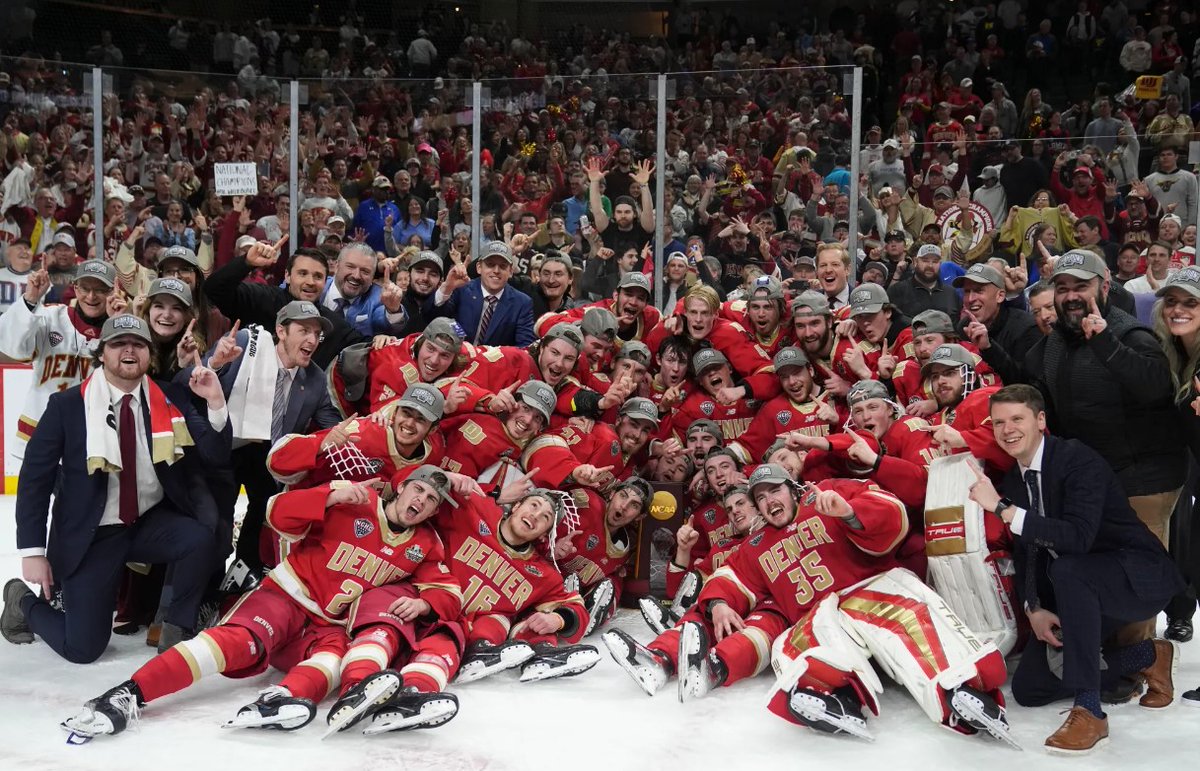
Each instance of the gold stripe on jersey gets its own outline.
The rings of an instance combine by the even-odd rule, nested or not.
[[[863,494],[869,496],[875,500],[886,503],[895,510],[900,526],[898,535],[890,544],[880,551],[874,551],[856,543],[857,548],[865,553],[875,556],[882,556],[890,553],[907,537],[909,530],[909,520],[904,506],[897,498],[872,485],[872,489]]]
[[[733,570],[727,566],[723,566],[713,572],[708,581],[715,581],[721,579],[727,580],[745,596],[752,607],[757,604],[757,597],[741,580]]]

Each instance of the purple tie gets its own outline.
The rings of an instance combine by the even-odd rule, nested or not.
[[[119,447],[121,459],[121,469],[119,473],[119,518],[124,525],[133,525],[139,516],[136,462],[136,424],[131,406],[132,396],[127,395],[122,398],[119,419]]]
[[[475,341],[478,344],[483,344],[485,335],[489,326],[499,297],[495,295],[491,295],[485,298],[485,307],[483,311]]]

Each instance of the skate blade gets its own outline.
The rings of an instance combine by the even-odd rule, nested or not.
[[[463,684],[473,682],[490,676],[499,672],[514,668],[523,664],[534,656],[536,652],[530,647],[522,646],[500,651],[500,660],[491,666],[487,666],[468,672],[461,670],[455,680],[456,683]]]
[[[707,667],[707,657],[702,658],[699,667],[694,669],[687,662],[699,653],[701,645],[700,631],[697,624],[689,623],[684,626],[680,633],[678,658],[679,666],[684,667],[678,682],[677,696],[680,702],[684,703],[690,698],[701,698],[708,692],[707,683],[708,676]]]
[[[611,581],[605,579],[597,587],[593,594],[591,606],[601,612],[593,613],[589,608],[589,620],[584,632],[584,637],[590,636],[597,628],[605,623],[604,617],[607,613],[612,601],[614,590]]]
[[[635,654],[628,644],[618,636],[607,633],[601,637],[612,658],[635,682],[648,696],[654,696],[665,683],[665,678],[656,677],[651,673],[646,671],[649,667],[629,660]]]
[[[523,671],[520,678],[520,682],[526,683],[577,675],[587,671],[594,667],[599,661],[601,657],[598,651],[581,651],[569,655],[566,662],[557,666],[535,662]]]
[[[251,712],[240,714],[223,724],[221,728],[230,729],[257,728],[290,731],[304,727],[315,715],[307,709],[296,705],[285,705],[277,715],[265,718],[255,713]]]
[[[681,618],[687,611],[689,607],[684,607],[683,600],[690,599],[694,601],[688,605],[694,604],[695,597],[698,589],[698,580],[695,573],[689,571],[683,578],[670,607],[671,613],[677,618]]]
[[[1006,722],[987,716],[979,706],[977,700],[970,698],[959,698],[957,693],[953,703],[954,709],[965,718],[979,723],[988,734],[1006,744],[1020,751],[1025,749],[1011,735],[1010,728]]]
[[[865,721],[860,719],[846,716],[835,716],[828,713],[824,708],[824,704],[816,700],[799,699],[800,709],[797,709],[797,699],[794,695],[789,701],[790,708],[798,715],[811,722],[820,722],[833,727],[839,731],[874,743],[875,738],[866,727]]]
[[[327,730],[321,735],[321,741],[334,734],[345,730],[352,726],[359,718],[375,708],[381,706],[393,697],[401,685],[401,679],[396,675],[374,677],[364,692],[362,701],[355,708],[349,708],[332,719]]]
[[[457,715],[458,705],[447,699],[427,702],[418,714],[397,720],[380,719],[375,721],[363,730],[363,736],[372,736],[384,733],[426,727],[434,727],[448,721]]]
[[[666,628],[662,621],[661,607],[653,598],[643,598],[639,600],[639,609],[642,617],[647,625],[656,636],[665,632]]]

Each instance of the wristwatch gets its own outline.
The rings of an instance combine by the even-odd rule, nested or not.
[[[994,514],[1002,517],[1001,513],[1003,510],[1015,506],[1014,502],[1009,497],[1002,497],[995,507]]]

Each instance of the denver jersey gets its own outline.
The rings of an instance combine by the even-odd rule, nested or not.
[[[835,427],[818,416],[819,406],[827,400],[825,394],[817,393],[814,398],[802,404],[794,402],[788,395],[782,394],[761,405],[746,431],[728,445],[744,463],[759,463],[768,447],[782,434],[797,431],[807,436],[820,437],[827,436]]]
[[[598,468],[612,466],[611,474],[614,480],[623,480],[631,474],[629,464],[631,459],[623,454],[615,431],[606,423],[596,422],[589,433],[569,425],[536,436],[526,447],[522,457],[522,466],[529,470],[537,470],[531,479],[536,486],[555,489],[562,486],[576,467],[582,464],[590,464]]]
[[[602,497],[590,489],[577,487],[568,491],[573,498],[579,515],[579,523],[575,528],[578,532],[572,542],[577,552],[559,565],[562,575],[577,574],[582,588],[590,588],[605,578],[614,578],[614,605],[618,605],[626,566],[631,553],[634,533],[625,528],[616,533],[610,532],[605,521],[607,504]],[[571,529],[565,521],[558,525],[557,537],[563,538]]]

